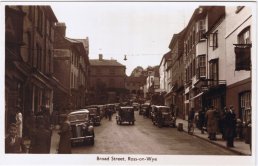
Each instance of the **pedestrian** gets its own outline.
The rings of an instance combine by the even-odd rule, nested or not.
[[[59,143],[58,152],[60,154],[70,154],[71,152],[71,139],[72,135],[71,131],[71,127],[70,123],[68,119],[68,116],[65,114],[66,115],[62,115],[63,121],[63,122],[60,129],[59,136],[60,134],[60,139]]]
[[[225,107],[224,108],[221,112],[220,110],[219,121],[219,128],[222,135],[222,139],[225,140],[226,139],[225,136],[225,116],[228,109],[229,108]]]
[[[36,119],[36,130],[34,135],[31,141],[30,149],[29,153],[38,154],[46,154],[50,153],[50,148],[51,136],[51,132],[45,128],[45,124],[46,122],[43,116],[38,116]]]
[[[11,123],[8,129],[8,135],[5,139],[5,153],[25,153],[26,151],[26,147],[22,138],[17,135],[17,125],[15,123]]]
[[[15,115],[17,130],[17,136],[22,138],[23,124],[23,117],[21,112],[21,108],[22,107],[18,106],[16,108],[16,115]]]
[[[225,135],[227,142],[227,147],[234,147],[234,139],[236,132],[236,115],[235,115],[233,106],[230,106],[230,109],[226,112],[225,119]]]
[[[29,114],[25,122],[25,126],[27,133],[27,137],[28,135],[29,140],[32,140],[35,134],[36,128],[36,116],[34,115],[32,109],[29,113]]]
[[[50,111],[49,107],[45,106],[41,106],[42,115],[45,122],[44,125],[45,123],[45,127],[47,130],[51,130],[51,126],[50,115]]]
[[[237,118],[236,123],[236,138],[240,139],[241,141],[243,138],[243,124],[241,120],[242,119]]]
[[[213,106],[211,106],[208,110],[205,115],[206,121],[207,119],[207,131],[209,135],[208,137],[210,140],[214,140],[215,142],[216,138],[217,126],[218,125],[217,122],[216,112]]]
[[[193,122],[194,120],[195,113],[194,108],[191,108],[191,109],[188,116],[188,120],[189,122]]]
[[[112,111],[109,107],[108,110],[107,109],[108,112],[108,116],[110,122],[112,119]]]
[[[201,130],[201,133],[204,134],[205,120],[205,110],[204,109],[200,109],[198,113],[199,121],[199,126]]]

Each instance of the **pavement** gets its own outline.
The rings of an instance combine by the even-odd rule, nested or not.
[[[201,132],[202,131],[195,127],[193,135],[194,136],[207,141],[213,144],[231,151],[240,155],[244,155],[251,156],[252,154],[251,155],[250,145],[245,143],[244,140],[241,140],[235,139],[233,148],[228,148],[226,145],[226,141],[222,139],[222,135],[220,134],[218,134],[216,135],[217,139],[216,141],[212,141],[208,139],[208,134],[206,131],[203,135]],[[52,133],[51,142],[51,146],[50,153],[52,154],[56,154],[58,149],[59,140],[60,138],[58,133],[59,129],[58,125],[57,127],[53,128]],[[178,117],[176,124],[177,122],[177,127],[180,122],[183,126],[183,132],[187,132],[187,126],[188,122],[186,120],[180,119]]]
[[[208,135],[208,134],[206,131],[203,135],[201,132],[202,131],[195,127],[193,135],[201,139],[208,141],[213,144],[221,147],[236,153],[240,155],[246,155],[251,156],[252,154],[251,155],[250,145],[245,143],[244,140],[235,139],[234,142],[234,147],[232,148],[227,147],[226,145],[226,141],[222,139],[222,135],[221,134],[217,134],[216,136],[217,140],[215,141],[213,141],[209,140]],[[179,123],[182,123],[183,127],[183,131],[186,132],[187,132],[187,130],[188,122],[185,120],[177,118],[177,127]]]

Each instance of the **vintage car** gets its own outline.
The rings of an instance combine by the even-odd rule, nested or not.
[[[116,117],[117,124],[121,124],[120,125],[125,122],[129,123],[130,124],[134,125],[135,121],[134,112],[134,108],[130,106],[125,106],[127,107],[120,107],[120,109],[118,111],[118,115]]]
[[[138,111],[140,107],[138,106],[140,106],[139,103],[134,102],[133,101],[132,106],[136,112],[137,111]]]
[[[92,145],[94,145],[94,139],[95,135],[94,132],[94,128],[91,121],[90,122],[89,114],[90,114],[88,110],[86,109],[81,109],[72,112],[68,114],[68,118],[70,122],[72,131],[72,135],[71,140],[72,145],[74,145],[76,143],[89,143]]]
[[[176,117],[175,117],[172,115],[170,107],[164,106],[153,106],[152,119],[153,124],[158,126],[159,127],[168,126],[172,127],[176,127]]]
[[[90,106],[87,106],[86,108],[89,112],[89,117],[92,122],[94,125],[94,126],[99,125],[101,124],[100,109],[98,106],[94,105]]]
[[[141,108],[139,112],[140,115],[143,115],[147,117],[150,117],[150,103],[145,103],[141,105]]]

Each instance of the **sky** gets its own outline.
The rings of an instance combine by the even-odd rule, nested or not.
[[[114,59],[126,66],[126,74],[130,75],[133,69],[138,66],[145,68],[149,66],[159,65],[163,55],[169,51],[168,47],[174,33],[178,33],[186,26],[193,12],[197,5],[191,5],[194,3],[162,2],[94,2],[82,3],[60,3],[52,5],[51,6],[59,22],[64,22],[66,25],[66,36],[70,38],[89,38],[89,59],[97,59],[99,54],[103,54],[103,59]],[[127,58],[127,61],[123,61],[125,54]]]

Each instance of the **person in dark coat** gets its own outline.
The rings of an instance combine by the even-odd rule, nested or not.
[[[9,126],[8,133],[9,133],[5,140],[5,153],[25,153],[26,151],[26,147],[22,138],[20,137],[18,137],[17,132],[17,127],[15,123],[13,123]]]
[[[220,112],[219,121],[219,125],[220,131],[222,135],[222,139],[225,140],[226,139],[225,136],[225,116],[228,109],[227,107],[223,107],[225,108]]]
[[[236,115],[235,115],[233,106],[230,106],[230,109],[226,112],[225,119],[225,135],[227,142],[227,147],[234,147],[234,139],[236,132]]]
[[[193,122],[194,120],[195,113],[194,108],[191,108],[191,109],[188,116],[188,121]]]
[[[71,153],[71,139],[72,135],[71,130],[71,126],[67,115],[63,115],[64,121],[62,125],[61,124],[60,133],[59,131],[60,138],[58,152],[60,154],[67,154]]]
[[[50,148],[51,136],[51,132],[45,128],[45,121],[43,116],[40,116],[36,118],[36,129],[35,133],[32,138],[31,142],[30,149],[29,153],[38,154],[46,154],[50,153]]]
[[[110,122],[112,119],[112,111],[109,107],[108,110],[107,109],[108,112],[108,116]]]
[[[199,113],[198,111],[199,126],[201,130],[201,133],[204,134],[205,120],[205,110],[204,109],[200,109]]]
[[[218,123],[216,111],[212,105],[209,110],[206,113],[205,117],[207,121],[207,131],[209,135],[209,137],[207,137],[211,140],[214,140],[215,142],[216,138],[216,135]]]

